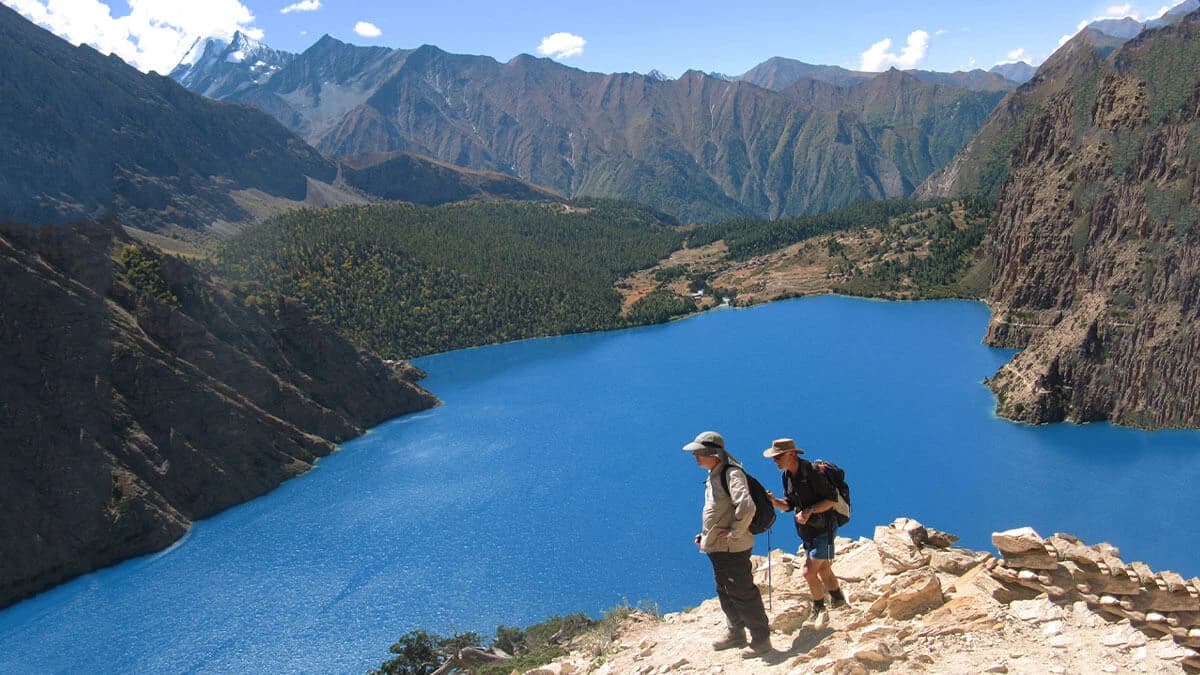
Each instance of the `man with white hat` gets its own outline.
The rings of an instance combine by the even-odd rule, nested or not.
[[[804,571],[813,599],[812,620],[820,621],[826,611],[824,601],[826,590],[829,594],[832,606],[837,607],[847,603],[831,567],[835,554],[834,545],[838,522],[832,510],[837,506],[838,493],[831,483],[810,462],[799,457],[804,451],[797,447],[792,438],[777,439],[762,454],[773,460],[782,473],[785,498],[781,499],[768,492],[777,509],[784,511],[794,511],[796,528],[806,552]]]
[[[755,538],[749,530],[756,508],[750,493],[744,469],[726,450],[723,437],[715,431],[705,431],[682,449],[693,453],[698,465],[708,471],[701,533],[696,535],[695,543],[709,558],[713,567],[718,597],[727,622],[728,634],[712,644],[715,651],[745,646],[743,658],[752,658],[769,653],[772,649],[768,621],[760,592],[754,582],[750,557]],[[746,629],[750,634],[750,643],[746,643]]]

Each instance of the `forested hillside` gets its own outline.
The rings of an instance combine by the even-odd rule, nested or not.
[[[396,205],[297,211],[249,228],[223,246],[219,265],[224,272],[251,284],[251,298],[265,300],[276,293],[299,298],[360,346],[388,357],[409,357],[470,346],[538,336],[616,328],[628,323],[620,316],[621,298],[612,285],[621,275],[650,266],[680,246],[682,238],[671,219],[638,205],[600,200],[579,200],[566,205],[541,202],[458,203],[435,207]]]

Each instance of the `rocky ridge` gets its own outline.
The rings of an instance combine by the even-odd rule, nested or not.
[[[1089,545],[1062,533],[1044,539],[1029,527],[992,534],[1000,556],[952,547],[957,538],[902,517],[889,525],[876,527],[873,539],[840,539],[834,568],[851,603],[848,607],[831,609],[828,619],[809,620],[810,598],[802,574],[803,556],[773,550],[769,559],[755,556],[756,580],[766,599],[769,573],[773,653],[746,661],[735,651],[714,652],[708,644],[724,634],[724,619],[715,597],[695,608],[662,616],[639,612],[628,618],[615,635],[585,635],[567,647],[571,654],[525,675],[603,674],[726,673],[1057,673],[1200,672],[1200,579],[1186,580],[1172,572],[1155,573],[1143,563],[1125,564],[1110,544]]]
[[[326,326],[314,321],[300,303],[229,286],[179,259],[133,241],[117,225],[86,224],[67,227],[0,228],[0,380],[4,390],[0,402],[0,511],[8,515],[0,521],[0,607],[94,569],[164,548],[186,533],[191,522],[268,492],[283,481],[304,472],[341,442],[388,418],[433,406],[437,399],[413,383],[421,374],[406,364],[389,364],[356,349]]]

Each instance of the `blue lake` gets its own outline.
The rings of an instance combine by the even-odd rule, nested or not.
[[[0,672],[238,672],[251,671],[362,672],[386,660],[388,645],[410,628],[491,633],[497,624],[523,625],[580,609],[594,615],[623,601],[652,600],[669,612],[713,596],[709,566],[692,544],[702,501],[703,473],[680,447],[705,428],[723,432],[731,450],[772,489],[779,479],[760,451],[778,436],[791,436],[813,456],[842,464],[853,489],[855,517],[842,534],[870,536],[874,526],[904,515],[960,535],[964,546],[990,550],[990,532],[1025,525],[1116,543],[1127,562],[1138,559],[1191,576],[1200,575],[1200,502],[1188,486],[1200,485],[1200,433],[1144,432],[1105,425],[1026,427],[995,418],[991,393],[982,384],[1011,354],[980,345],[988,317],[984,305],[965,302],[889,303],[820,296],[743,310],[716,311],[676,323],[628,331],[537,340],[439,355],[418,361],[444,406],[382,425],[268,496],[198,523],[180,545],[85,577],[0,612]],[[781,519],[771,544],[794,551],[795,533]]]

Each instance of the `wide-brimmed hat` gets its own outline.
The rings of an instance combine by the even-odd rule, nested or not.
[[[789,438],[780,438],[773,441],[771,447],[763,451],[763,456],[769,458],[773,458],[788,452],[795,452],[798,454],[804,454],[803,450],[797,447],[793,439]]]
[[[698,453],[709,456],[715,456],[725,449],[725,443],[723,437],[718,433],[714,431],[705,431],[696,436],[693,441],[683,446],[682,450],[690,452]]]

